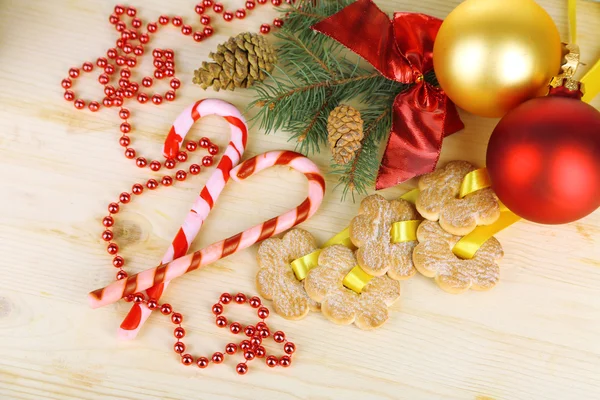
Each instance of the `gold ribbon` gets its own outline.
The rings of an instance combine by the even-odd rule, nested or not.
[[[479,168],[479,169],[469,172],[464,178],[460,188],[459,194],[460,198],[464,198],[467,195],[474,192],[491,186],[491,182],[486,168]]]
[[[402,221],[396,222],[392,224],[391,233],[391,243],[398,243],[416,240],[418,235],[416,235],[417,229],[421,222],[421,220],[408,220],[406,221]]]
[[[583,77],[581,80],[584,88],[584,94],[582,101],[589,103],[596,95],[600,94],[600,59]],[[577,39],[576,5],[576,0],[569,0],[568,3],[569,36],[571,43],[576,43]]]
[[[355,266],[343,279],[343,285],[348,288],[359,294],[360,294],[365,285],[374,277],[368,274],[359,266]]]
[[[291,267],[297,279],[301,281],[307,277],[308,271],[318,265],[318,258],[322,250],[319,249],[307,255],[297,259],[291,262]]]

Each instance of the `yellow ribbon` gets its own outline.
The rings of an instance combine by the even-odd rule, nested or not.
[[[474,192],[491,186],[491,182],[486,168],[479,168],[479,169],[469,172],[464,178],[460,188],[459,194],[460,198],[464,198],[467,195]]]
[[[421,220],[409,220],[407,221],[402,221],[396,222],[392,224],[391,233],[391,243],[398,243],[416,240],[418,235],[416,235],[417,229],[421,222]]]
[[[576,15],[576,0],[568,0],[568,11],[569,33],[569,42],[575,44],[577,39]]]
[[[318,258],[322,250],[319,249],[307,255],[297,259],[291,262],[291,267],[297,279],[301,281],[307,277],[308,271],[318,265]]]
[[[359,266],[355,266],[343,279],[343,285],[348,288],[355,292],[360,294],[365,285],[374,277],[368,274]]]
[[[589,103],[596,95],[600,94],[600,59],[583,77],[581,81],[584,87],[584,94],[582,101]],[[576,43],[577,37],[576,8],[576,0],[568,0],[568,7],[569,33],[569,38],[571,43]]]

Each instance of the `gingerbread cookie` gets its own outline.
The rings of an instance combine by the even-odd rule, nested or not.
[[[466,195],[463,199],[459,198],[459,193],[463,180],[468,173],[477,169],[466,161],[452,161],[445,166],[429,174],[423,175],[419,180],[418,184],[420,192],[416,202],[416,208],[423,217],[432,221],[439,221],[441,227],[448,232],[457,235],[465,235],[471,232],[479,225],[489,225],[495,222],[500,216],[500,209],[498,200],[491,188],[482,189]]]
[[[317,311],[320,305],[309,298],[304,289],[303,283],[297,280],[290,266],[291,262],[312,252],[317,249],[314,237],[306,231],[301,229],[292,229],[281,238],[269,238],[262,242],[258,250],[258,257],[259,270],[256,277],[256,285],[260,294],[265,298],[273,301],[274,308],[277,313],[287,319],[296,320],[304,318],[310,310]]]
[[[460,293],[469,289],[478,290],[488,290],[495,286],[499,279],[499,267],[498,263],[504,254],[500,243],[493,236],[482,245],[471,259],[461,259],[452,252],[453,247],[462,237],[453,235],[443,230],[437,222],[429,221],[423,221],[417,230],[418,244],[413,253],[414,264],[417,270],[426,277],[434,278],[439,287],[450,293]]]
[[[358,263],[364,271],[373,276],[381,276],[387,273],[389,277],[395,280],[408,279],[416,273],[412,259],[413,248],[418,244],[416,240],[397,243],[392,243],[391,229],[394,222],[420,219],[413,205],[406,200],[396,200],[388,201],[378,194],[366,197],[361,203],[358,215],[351,221],[349,229],[351,241],[358,248],[356,255]]]
[[[319,265],[309,271],[304,283],[307,295],[315,301],[321,303],[321,311],[327,319],[337,324],[346,325],[353,323],[361,329],[372,329],[382,326],[388,318],[388,307],[400,297],[400,284],[386,276],[374,277],[363,287],[361,293],[357,293],[343,285],[344,278],[356,265],[356,259],[352,251],[343,245],[333,245],[323,250],[319,256]]]

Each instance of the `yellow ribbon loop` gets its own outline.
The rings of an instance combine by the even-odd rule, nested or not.
[[[355,292],[360,294],[365,285],[374,277],[368,274],[359,266],[355,266],[343,279],[343,285],[348,288]]]
[[[600,59],[584,76],[581,80],[582,85],[583,83],[584,94],[582,101],[588,103],[600,93]],[[577,37],[576,8],[576,0],[569,0],[568,3],[569,36],[571,43],[576,43]]]
[[[323,246],[323,248],[325,248],[336,244],[340,244],[351,249],[355,249],[355,247],[350,238],[349,229],[348,227],[344,229],[344,230],[337,234],[326,242]]]
[[[290,264],[293,271],[297,279],[301,281],[305,279],[308,273],[308,271],[318,265],[318,257],[322,250],[319,249],[305,256],[295,260]]]
[[[569,42],[575,44],[577,39],[576,13],[576,0],[568,0],[568,11],[569,33]]]
[[[464,178],[460,188],[459,194],[460,198],[464,198],[467,195],[474,192],[491,186],[491,182],[486,168],[479,168],[479,169],[469,172]]]
[[[401,196],[399,198],[407,201],[413,204],[415,204],[417,199],[420,192],[418,188],[414,189],[413,189]]]
[[[402,221],[396,222],[392,224],[391,233],[391,243],[398,243],[416,240],[418,235],[416,235],[417,229],[421,222],[421,220],[409,220],[407,221]]]
[[[469,234],[460,239],[455,245],[452,250],[454,254],[463,259],[471,259],[483,244],[497,233],[520,220],[521,218],[512,212],[501,203],[500,204],[501,214],[498,220],[494,224],[483,226],[479,226]]]

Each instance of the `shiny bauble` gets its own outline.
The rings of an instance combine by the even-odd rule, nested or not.
[[[487,166],[493,188],[500,200],[513,212],[525,219],[542,224],[560,224],[577,220],[591,213],[600,206],[600,112],[591,106],[576,99],[550,96],[530,100],[522,104],[505,115],[496,127],[490,139],[487,151]]]
[[[435,40],[433,53],[434,69],[441,87],[456,105],[476,115],[487,117],[500,117],[521,103],[531,98],[544,95],[551,78],[559,73],[562,57],[561,40],[556,26],[546,11],[532,0],[467,0],[454,9],[443,22]]]

